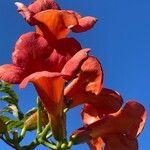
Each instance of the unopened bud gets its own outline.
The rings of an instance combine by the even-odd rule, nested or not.
[[[33,130],[37,128],[37,112],[34,113],[30,116],[28,118],[24,123],[24,125],[27,131],[28,130]],[[42,111],[41,116],[41,122],[43,126],[47,124],[48,124],[49,121],[48,118],[46,111]]]

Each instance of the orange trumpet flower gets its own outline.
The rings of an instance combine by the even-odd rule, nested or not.
[[[85,106],[82,113],[83,121],[84,122],[86,126],[82,128],[79,129],[73,133],[73,138],[75,138],[75,143],[87,142],[92,150],[102,150],[104,147],[104,150],[137,150],[138,148],[137,137],[141,132],[144,126],[146,119],[146,112],[144,107],[140,104],[134,101],[128,101],[125,106],[115,113],[107,114],[109,115],[104,115],[103,117],[99,116],[99,110],[91,105],[85,105]]]

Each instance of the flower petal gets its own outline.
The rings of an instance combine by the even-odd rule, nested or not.
[[[83,63],[84,60],[88,58],[88,52],[91,50],[87,48],[88,49],[85,49],[81,50],[74,55],[64,66],[61,72],[65,75],[65,79],[69,80],[73,77],[74,77],[82,63]]]
[[[53,0],[36,0],[36,2],[35,0],[33,4],[32,2],[32,4],[28,6],[28,9],[35,14],[42,11],[50,9],[60,9],[59,5]]]
[[[96,95],[99,94],[102,88],[103,77],[103,73],[101,65],[98,60],[94,57],[90,56],[87,60],[86,59],[83,63],[80,70],[78,77],[73,80],[65,89],[65,96],[68,98],[73,100],[73,102],[72,107],[73,107],[79,104],[84,103],[88,103],[88,101],[86,101],[87,95],[91,95],[93,92],[93,95],[92,96],[96,94]]]
[[[22,16],[26,21],[27,22],[31,25],[34,25],[40,23],[36,21],[33,17],[34,13],[33,13],[29,10],[27,6],[20,2],[15,2],[16,7],[17,5],[17,11],[20,12],[18,13],[22,15]]]
[[[24,88],[27,84],[28,82],[32,82],[34,85],[45,107],[49,114],[49,117],[51,124],[52,131],[56,139],[64,138],[65,134],[64,128],[65,120],[63,114],[64,103],[63,100],[64,79],[62,78],[62,74],[58,73],[52,73],[45,71],[41,72],[38,72],[34,73],[27,77],[21,82],[20,87],[20,88]]]
[[[31,26],[39,24],[39,21],[38,21],[33,17],[34,15],[35,14],[42,11],[50,9],[60,9],[59,5],[53,0],[37,0],[35,1],[30,5],[28,7],[22,3],[20,2],[15,2],[15,4],[17,7],[18,12],[22,15],[22,16]]]
[[[89,95],[88,100],[89,98],[89,103],[93,105],[97,110],[99,118],[100,117],[102,117],[105,113],[105,115],[111,113],[113,113],[119,110],[121,107],[123,103],[123,100],[120,94],[117,92],[110,89],[104,88],[103,87],[99,95],[94,95],[96,96]]]
[[[97,109],[92,106],[94,105],[88,104],[84,104],[83,110],[82,110],[81,114],[83,122],[85,125],[89,125],[101,119],[100,118],[98,115]]]
[[[81,49],[80,43],[76,40],[73,38],[62,38],[64,39],[57,40],[57,41],[54,46],[55,48],[52,52],[48,59],[47,59],[45,63],[48,64],[49,64],[51,71],[60,72],[61,72],[62,68],[63,68],[67,61],[71,59],[73,55]]]
[[[31,73],[36,71],[47,70],[48,70],[47,67],[49,64],[45,65],[44,61],[48,58],[52,50],[49,45],[47,41],[40,35],[34,32],[28,32],[30,33],[26,33],[21,36],[16,43],[14,52],[13,52],[12,56],[13,64],[14,64],[19,67],[24,68],[27,72]]]
[[[103,150],[103,146],[104,144],[103,140],[99,137],[100,138],[92,139],[88,144],[90,148],[90,150]]]
[[[118,134],[119,135],[115,134],[117,135],[110,135],[105,142],[105,145],[104,150],[138,150],[138,143],[136,138],[132,139],[128,139],[126,135],[122,135]]]
[[[76,17],[73,13],[69,13],[68,11],[56,10],[46,10],[48,11],[43,11],[39,13],[38,13],[33,17],[42,24],[38,24],[36,30],[37,28],[37,33],[41,34],[42,35],[47,39],[50,41],[53,41],[55,37],[57,39],[65,38],[69,32],[68,26],[69,27],[70,25],[74,25],[78,24],[78,21]]]
[[[17,84],[21,82],[27,74],[26,73],[23,69],[14,65],[10,64],[7,64],[0,66],[0,80],[3,80],[12,84]]]
[[[87,95],[86,100],[84,101],[88,101],[89,104],[85,104],[81,113],[83,121],[86,124],[90,124],[100,119],[105,115],[112,113],[114,113],[120,109],[122,105],[123,101],[121,96],[116,92],[112,90],[104,88],[103,88],[100,94],[98,95],[93,95],[91,94]],[[84,100],[84,97],[83,98]]]
[[[84,32],[91,29],[93,27],[97,20],[96,18],[89,16],[85,16],[87,17],[80,18],[78,21],[80,22],[78,24],[71,27],[70,29],[74,32],[78,33],[79,32]]]

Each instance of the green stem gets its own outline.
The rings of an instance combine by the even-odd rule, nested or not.
[[[46,136],[50,130],[50,124],[47,124],[44,129],[41,133],[37,135],[37,138],[38,142],[49,148],[53,149],[57,149],[57,147],[51,143],[45,140],[49,139],[46,137]],[[52,136],[52,133],[51,133],[47,136]]]
[[[44,139],[45,137],[46,139],[46,136],[50,130],[50,126],[51,125],[47,124],[42,133],[39,134],[40,138]]]
[[[6,131],[5,136],[6,140],[10,142],[11,144],[13,141],[10,137],[8,131],[7,133]]]
[[[45,146],[54,150],[57,150],[57,146],[50,143],[42,139],[39,139],[39,142]]]
[[[24,126],[22,130],[19,138],[19,142],[21,142],[21,141],[24,137],[26,133],[26,127]]]
[[[41,108],[42,110],[41,102],[39,97],[37,97],[37,135],[41,133],[42,129],[41,118]]]
[[[50,132],[46,137],[46,139],[48,139],[52,136],[52,132]]]
[[[11,134],[13,134],[13,144],[16,148],[18,150],[22,150],[22,148],[21,148],[19,143],[18,132],[15,131]]]

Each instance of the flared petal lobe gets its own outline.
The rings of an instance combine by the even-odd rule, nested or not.
[[[88,16],[78,19],[79,24],[78,22],[78,24],[71,27],[70,29],[74,32],[78,33],[79,32],[84,32],[91,29],[95,24],[97,20],[96,18],[89,16]]]
[[[33,16],[37,13],[45,10],[52,9],[60,9],[59,5],[53,0],[37,0],[35,1],[27,7],[27,6],[20,2],[15,2],[15,4],[17,7],[18,12],[19,12],[26,21],[28,23],[32,26],[40,23],[36,20],[35,20]]]
[[[90,56],[87,60],[85,60],[81,66],[79,73],[75,79],[65,88],[65,96],[70,99],[72,99],[73,102],[71,107],[73,107],[80,104],[84,103],[88,103],[88,101],[86,101],[88,94],[99,94],[102,88],[103,78],[103,73],[101,65],[98,60],[94,57]]]
[[[81,49],[80,43],[78,41],[73,38],[64,38],[56,41],[54,46],[53,47],[49,44],[45,38],[38,34],[34,32],[28,32],[30,33],[26,33],[21,36],[16,43],[15,48],[15,49],[12,55],[13,63],[15,65],[25,69],[28,74],[38,71],[41,71],[46,70],[44,71],[60,72],[68,60]]]
[[[26,72],[21,68],[11,64],[8,64],[0,66],[0,80],[3,80],[9,83],[13,84],[17,84],[21,82],[24,78],[26,76]]]
[[[68,61],[69,60],[80,50],[81,50],[81,47],[78,41],[73,38],[62,38],[64,39],[57,40],[57,41],[54,46],[54,48],[52,52],[49,56],[47,60],[45,62],[46,64],[44,65],[49,64],[50,68],[49,67],[50,71],[61,72],[61,71],[64,66]]]
[[[57,9],[55,10],[60,9],[59,5],[53,0],[36,0],[35,2],[28,6],[28,9],[35,14],[42,11],[50,9]]]
[[[99,118],[100,117],[107,114],[112,113],[114,113],[120,109],[123,103],[123,99],[121,95],[117,92],[110,89],[104,88],[102,88],[101,92],[97,95],[89,95],[89,97],[87,95],[88,100],[89,99],[89,103],[92,104],[97,110]]]
[[[88,102],[89,102],[88,104],[84,104],[84,105],[83,109],[81,113],[82,119],[84,123],[84,124],[89,125],[101,119],[102,117],[111,113],[114,113],[118,111],[121,107],[123,103],[122,96],[121,98],[120,94],[110,89],[103,88],[100,94],[98,95],[92,95],[87,98],[89,98]]]
[[[88,49],[83,49],[77,52],[64,66],[61,72],[65,77],[66,80],[70,80],[78,73],[79,69],[80,68],[82,63],[88,58],[88,52],[91,50],[87,48]]]
[[[75,25],[78,24],[78,21],[75,15],[74,14],[64,10],[65,11],[59,10],[47,10],[36,14],[34,17],[36,20],[40,22],[40,24],[38,24],[36,29],[37,33],[41,34],[42,35],[47,39],[52,42],[57,39],[65,38],[69,32],[69,26]]]
[[[44,70],[48,70],[46,66],[50,64],[45,65],[44,63],[47,58],[48,58],[52,51],[51,47],[50,46],[46,40],[40,35],[34,32],[29,32],[24,34],[18,39],[16,43],[14,53],[13,51],[12,58],[13,64],[14,64],[19,67],[24,68],[29,74],[34,72]]]
[[[131,139],[130,139],[125,135],[115,134],[117,135],[111,135],[107,138],[105,142],[105,146],[104,150],[138,150],[138,145],[137,138]]]

